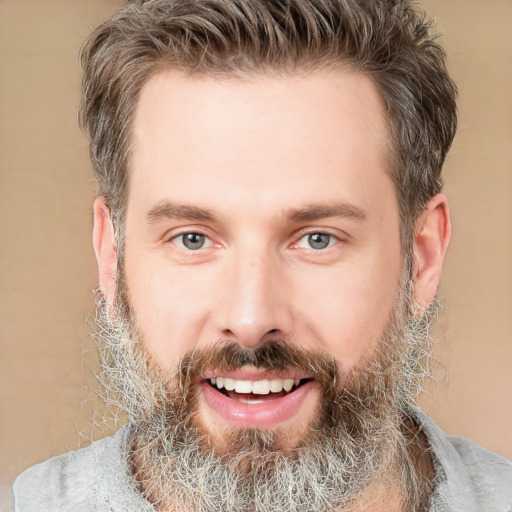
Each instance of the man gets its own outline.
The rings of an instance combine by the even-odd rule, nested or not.
[[[92,34],[83,50],[84,77],[82,123],[91,140],[91,155],[100,190],[94,208],[94,244],[99,267],[101,295],[97,318],[108,398],[129,413],[130,422],[113,437],[29,469],[15,483],[15,510],[325,511],[455,511],[510,510],[512,506],[512,464],[463,440],[446,436],[413,403],[429,360],[429,328],[435,315],[437,285],[450,234],[448,204],[441,192],[441,168],[455,132],[455,87],[446,72],[443,52],[430,36],[428,24],[409,2],[324,1],[151,0],[143,4],[130,4]]]

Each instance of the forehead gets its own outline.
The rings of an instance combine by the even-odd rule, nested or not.
[[[328,201],[340,198],[328,195],[363,194],[377,180],[389,179],[386,174],[390,151],[387,123],[382,101],[372,80],[365,75],[345,70],[323,70],[312,72],[296,72],[283,75],[263,74],[247,78],[220,78],[205,76],[191,76],[175,71],[166,71],[153,76],[142,89],[135,117],[129,199],[142,190],[151,196],[147,201],[155,203],[162,199],[163,191],[187,193],[187,201],[209,203],[204,206],[227,205],[230,200],[253,200],[256,194],[261,202],[286,199],[289,207],[301,206],[292,203],[309,202],[307,195],[315,194]],[[373,201],[370,193],[365,202]],[[334,191],[333,183],[339,184]]]

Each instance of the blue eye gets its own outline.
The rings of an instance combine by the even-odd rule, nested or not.
[[[204,235],[199,233],[192,232],[188,233],[184,233],[176,237],[175,240],[181,244],[186,249],[194,251],[202,248],[206,245],[208,238]]]
[[[330,244],[331,240],[331,236],[327,234],[323,233],[314,233],[309,235],[308,236],[308,244],[314,249],[318,250],[327,248]]]
[[[327,248],[334,244],[338,240],[334,236],[327,233],[317,232],[305,235],[298,241],[297,246],[305,249],[322,250]]]

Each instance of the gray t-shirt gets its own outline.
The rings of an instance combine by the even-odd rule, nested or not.
[[[129,473],[124,450],[128,428],[123,426],[114,436],[99,441],[86,448],[55,457],[30,468],[18,477],[14,485],[14,512],[151,512],[154,508],[138,493],[133,479]],[[466,439],[447,435],[428,417],[417,409],[411,409],[411,415],[416,424],[422,428],[430,445],[435,474],[434,487],[430,512],[512,512],[512,461],[487,451]]]

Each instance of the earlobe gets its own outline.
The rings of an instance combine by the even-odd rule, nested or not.
[[[99,196],[94,203],[93,218],[94,216],[93,237],[93,244],[98,265],[100,289],[110,304],[114,303],[116,292],[116,279],[117,257],[114,230],[110,210],[103,196]]]
[[[414,297],[416,304],[421,310],[426,310],[437,294],[443,262],[449,243],[451,232],[448,201],[444,195],[438,194],[428,201],[427,207],[416,222],[414,240],[413,270],[412,274],[414,286]]]

